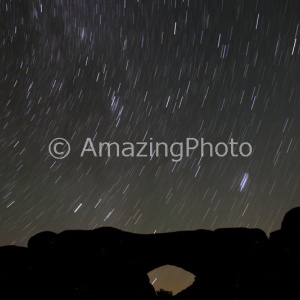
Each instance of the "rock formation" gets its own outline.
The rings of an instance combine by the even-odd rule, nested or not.
[[[154,289],[150,283],[147,273],[156,268],[165,265],[174,265],[194,274],[196,279],[192,285],[175,296],[204,299],[300,299],[300,208],[294,208],[285,215],[281,229],[271,233],[269,239],[261,229],[235,228],[222,228],[214,231],[202,230],[149,234],[136,234],[108,227],[103,227],[92,230],[68,230],[60,233],[48,232],[41,232],[29,239],[27,248],[14,246],[0,247],[0,287],[2,294],[23,297],[27,296],[32,297],[56,296],[83,298],[136,297],[140,299],[156,297]]]

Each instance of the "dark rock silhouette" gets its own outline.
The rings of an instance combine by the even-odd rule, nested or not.
[[[271,233],[269,239],[261,229],[235,228],[224,228],[213,231],[207,230],[186,231],[154,234],[136,234],[108,227],[103,227],[92,230],[68,230],[60,233],[42,232],[30,238],[27,248],[14,246],[0,247],[0,287],[2,295],[38,297],[52,296],[72,297],[84,299],[88,298],[137,297],[141,299],[159,296],[171,296],[164,293],[156,293],[147,276],[147,272],[164,265],[174,265],[194,274],[196,279],[192,285],[175,296],[180,298],[219,299],[300,299],[300,208],[294,208],[285,215],[281,229]]]

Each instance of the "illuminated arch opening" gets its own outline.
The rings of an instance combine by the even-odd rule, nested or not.
[[[162,289],[166,291],[170,291],[175,295],[188,287],[193,284],[195,275],[181,268],[177,267],[173,265],[164,265],[153,270],[148,273],[149,278],[151,283],[156,291]]]

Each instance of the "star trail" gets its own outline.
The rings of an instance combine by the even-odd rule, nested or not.
[[[147,233],[227,227],[262,228],[267,234],[279,228],[285,212],[299,204],[300,184],[299,162],[300,144],[300,86],[299,1],[196,1],[146,0],[118,1],[15,0],[1,1],[0,12],[0,208],[0,244],[26,245],[31,236],[43,230],[58,232],[68,229],[92,229],[103,226],[110,226],[137,233]],[[212,144],[223,143],[228,144],[232,138],[240,144],[247,142],[254,148],[250,156],[201,156],[200,151],[193,151],[179,161],[172,161],[172,156],[118,157],[114,151],[111,156],[95,157],[90,151],[80,158],[80,153],[87,138],[96,143],[102,142],[131,143],[154,141],[169,144],[183,142],[188,138],[204,139]],[[54,138],[63,138],[69,142],[71,150],[65,159],[56,159],[49,154],[48,147]],[[166,267],[149,278],[156,288],[172,280],[165,273]],[[174,292],[192,278],[178,274],[177,279],[172,278]]]

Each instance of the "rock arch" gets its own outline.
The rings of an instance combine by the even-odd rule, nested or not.
[[[0,287],[4,292],[25,293],[29,296],[38,297],[47,290],[52,297],[58,294],[64,297],[80,296],[84,299],[90,296],[112,297],[137,296],[143,298],[156,295],[147,275],[150,271],[165,265],[173,265],[195,275],[195,281],[191,286],[177,296],[201,296],[209,294],[211,299],[231,299],[240,295],[245,295],[241,299],[292,299],[299,298],[300,283],[300,220],[300,209],[296,208],[286,214],[281,229],[271,233],[269,239],[261,229],[235,228],[222,228],[214,231],[202,230],[149,234],[136,234],[109,227],[104,227],[93,230],[70,230],[59,233],[43,232],[32,237],[28,243],[28,248],[13,246],[0,247],[1,266],[0,271]],[[24,287],[16,290],[15,285]]]

